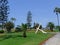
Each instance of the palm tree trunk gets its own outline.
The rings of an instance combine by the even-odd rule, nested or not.
[[[59,16],[57,15],[58,27],[59,25]]]
[[[58,25],[59,27],[59,17],[57,13],[57,17]],[[60,29],[58,27],[59,31],[60,31]]]

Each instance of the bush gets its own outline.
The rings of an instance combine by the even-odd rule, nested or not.
[[[5,26],[8,32],[11,32],[11,29],[14,28],[14,23],[9,21],[9,22],[6,23]]]
[[[60,31],[60,26],[56,26],[56,29]]]
[[[22,31],[20,27],[16,27],[15,32],[21,32]]]
[[[4,31],[2,30],[0,30],[0,33],[4,33]]]

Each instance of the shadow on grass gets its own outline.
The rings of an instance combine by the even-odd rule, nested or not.
[[[1,41],[11,38],[23,37],[22,35],[3,35],[5,36],[0,37],[0,41]]]

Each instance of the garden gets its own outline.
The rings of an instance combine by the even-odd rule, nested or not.
[[[37,32],[39,33],[35,34],[35,31],[27,31],[27,37],[25,39],[22,34],[23,34],[23,32],[13,33],[6,33],[0,34],[0,45],[39,45],[40,44],[45,40],[49,38],[55,34],[49,34],[51,33],[45,34],[41,33],[43,32]]]
[[[38,19],[39,21],[37,22],[37,20],[33,21],[33,16],[36,16],[32,14],[32,12],[30,10],[27,12],[27,16],[24,14],[24,16],[22,16],[20,13],[19,16],[16,18],[10,15],[11,17],[9,17],[9,11],[11,11],[9,10],[8,0],[0,0],[0,45],[42,45],[42,43],[44,43],[44,41],[48,40],[50,38],[56,34],[56,32],[59,32],[60,31],[60,26],[59,26],[59,16],[58,15],[60,13],[60,8],[56,7],[54,8],[54,11],[56,14],[57,15],[57,22],[58,22],[58,25],[55,25],[55,23],[53,21],[51,22],[50,20],[49,22],[47,21],[47,23],[45,24],[45,27],[43,27],[43,25],[39,23],[38,22],[40,22],[41,20],[39,20],[40,17],[42,16],[39,17]],[[19,20],[21,17],[25,17],[26,18],[26,22],[25,19],[23,18],[21,20]],[[18,23],[17,18],[18,18],[19,21],[19,23]],[[45,23],[46,21],[42,22]],[[17,23],[14,22],[17,21]],[[36,17],[34,17],[35,18],[37,19]],[[21,24],[19,24],[20,22]],[[18,24],[17,26],[16,24]],[[43,18],[44,18],[44,15]],[[21,11],[19,10],[19,11]],[[21,22],[21,21],[23,21]],[[16,7],[17,7],[17,6]],[[14,12],[15,13],[15,12]],[[45,14],[44,14],[45,15]],[[15,16],[15,15],[14,16]],[[17,16],[17,15],[16,15]],[[33,15],[33,16],[32,16]],[[18,17],[19,17],[19,18]],[[46,18],[47,19],[47,18]],[[51,19],[51,18],[50,18]],[[24,20],[23,19],[24,19]],[[35,21],[36,21],[36,22]]]

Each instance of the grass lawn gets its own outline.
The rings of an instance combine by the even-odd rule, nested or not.
[[[22,35],[22,32],[16,33],[3,34],[0,34],[0,45],[38,45],[43,41],[49,37],[50,37],[54,34],[44,34],[40,32],[39,31],[36,35],[35,32],[36,31],[29,31],[27,32],[27,36],[28,37],[24,38],[20,35]]]

